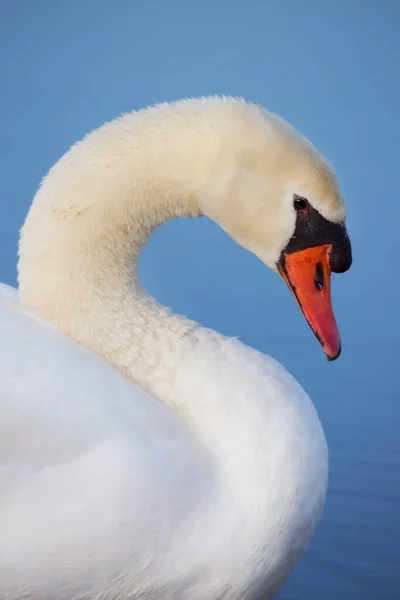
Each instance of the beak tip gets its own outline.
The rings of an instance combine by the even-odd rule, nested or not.
[[[340,342],[336,353],[325,353],[328,361],[331,362],[335,361],[340,356],[341,352],[341,345]]]

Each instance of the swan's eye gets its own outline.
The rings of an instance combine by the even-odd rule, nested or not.
[[[306,198],[296,196],[294,199],[293,204],[296,211],[300,211],[304,210],[308,208],[309,204]]]

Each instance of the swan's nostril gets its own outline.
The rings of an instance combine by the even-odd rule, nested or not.
[[[324,276],[322,264],[319,261],[316,266],[315,281],[315,285],[317,289],[317,290],[322,291],[324,288]]]

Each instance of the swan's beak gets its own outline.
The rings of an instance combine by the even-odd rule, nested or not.
[[[328,360],[335,360],[340,355],[341,347],[339,332],[332,307],[330,285],[331,269],[329,265],[329,255],[331,251],[331,245],[323,245],[287,254],[283,253],[279,266],[279,270],[297,302],[312,330],[320,342]]]
[[[343,224],[336,224],[329,222],[315,211],[317,216],[310,214],[301,217],[296,226],[295,235],[281,254],[278,264],[278,270],[290,289],[312,330],[319,341],[329,361],[336,360],[340,354],[341,350],[340,337],[332,307],[330,281],[332,272],[344,272],[350,267],[352,260],[351,247],[346,228]],[[312,220],[313,228],[307,225]]]

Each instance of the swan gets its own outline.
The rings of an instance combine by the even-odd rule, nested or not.
[[[330,361],[338,357],[341,345],[330,298],[330,273],[346,271],[351,263],[351,247],[345,224],[346,208],[333,168],[306,139],[279,117],[244,99],[214,97],[165,103],[125,115],[99,128],[71,147],[43,179],[21,231],[18,269],[19,291],[3,284],[0,289],[1,358],[0,372],[0,600],[64,600],[259,600],[273,597],[297,562],[318,523],[323,508],[327,481],[327,447],[321,424],[309,397],[287,371],[272,358],[168,310],[151,298],[140,284],[137,267],[141,249],[155,228],[171,218],[208,216],[285,280]]]

